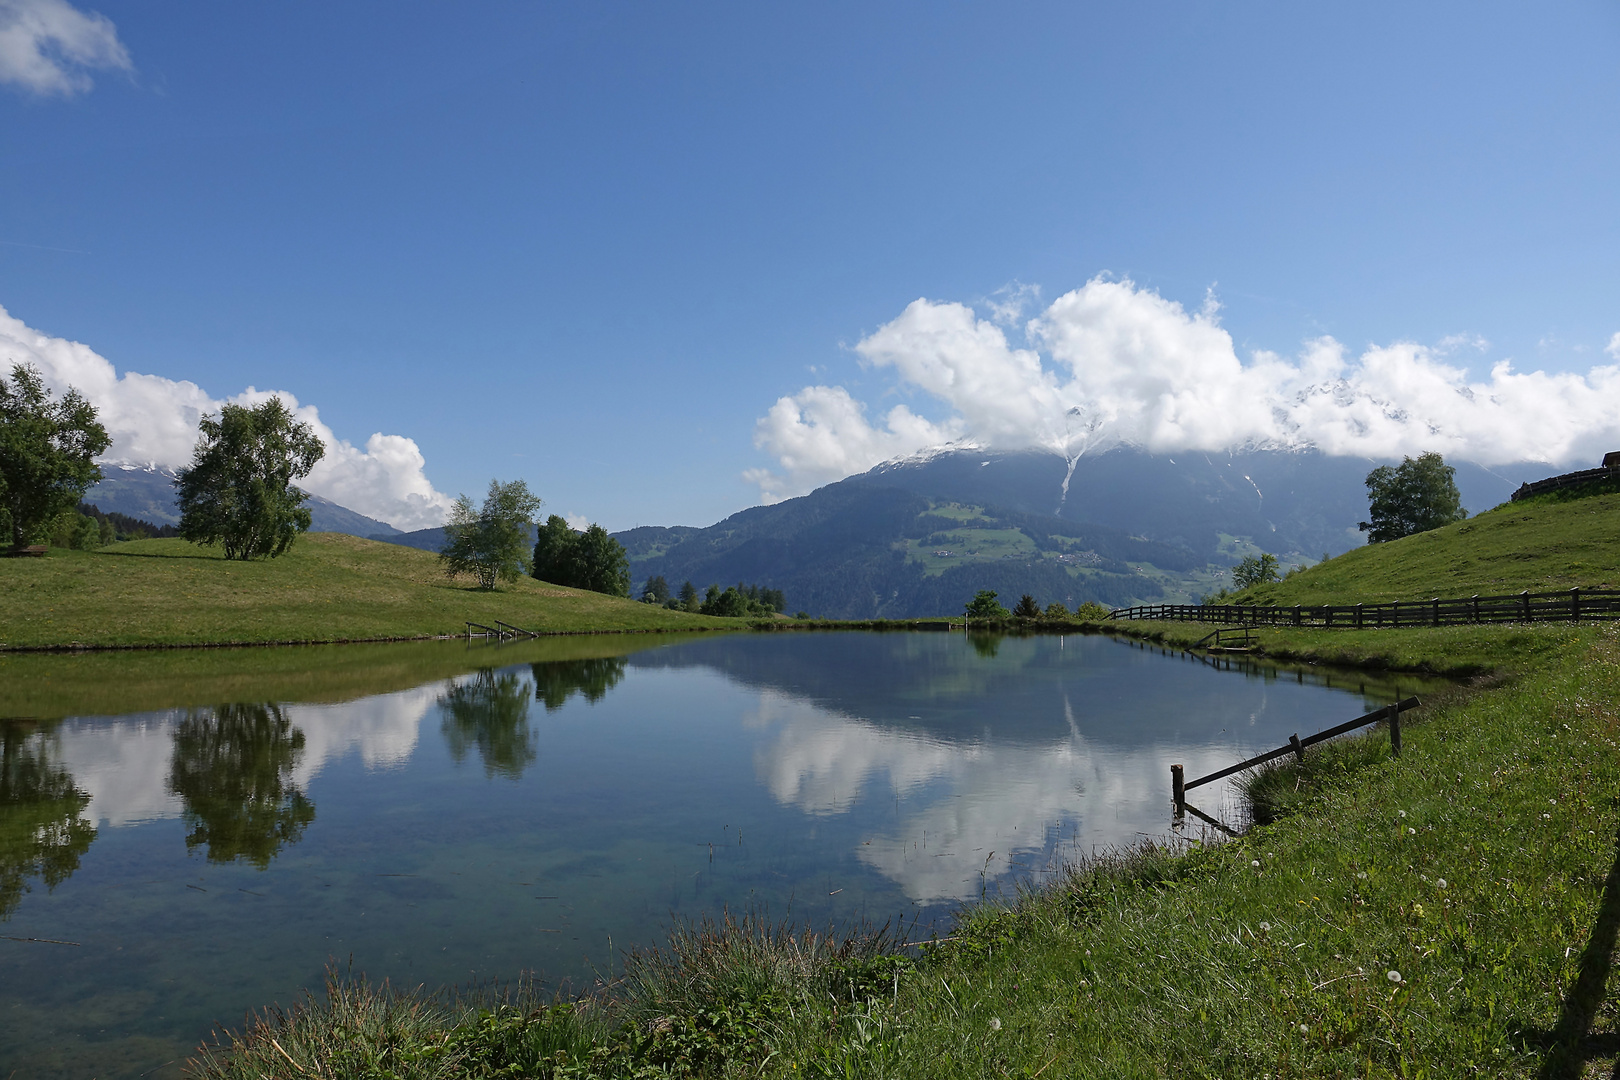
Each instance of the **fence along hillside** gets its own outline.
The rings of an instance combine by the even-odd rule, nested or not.
[[[1488,596],[1350,605],[1150,605],[1112,610],[1110,620],[1167,620],[1260,626],[1312,626],[1349,629],[1408,626],[1435,626],[1459,624],[1620,619],[1620,590],[1577,588],[1565,591]]]

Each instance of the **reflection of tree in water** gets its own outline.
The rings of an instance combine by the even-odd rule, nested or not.
[[[275,704],[227,705],[189,712],[176,731],[169,787],[184,801],[184,817],[191,829],[186,839],[188,851],[205,844],[209,862],[228,862],[243,857],[264,870],[283,845],[296,842],[315,815],[315,807],[292,782],[292,773],[302,755],[306,739]]]
[[[535,699],[542,701],[548,711],[561,708],[573,693],[581,693],[587,701],[593,704],[600,700],[623,678],[627,662],[621,657],[603,658],[535,663],[531,665],[536,688]]]
[[[970,633],[969,638],[970,642],[978,655],[987,658],[992,658],[996,657],[1005,635],[992,633]]]
[[[44,733],[32,731],[30,726],[0,720],[0,921],[10,919],[33,877],[41,879],[50,890],[73,874],[96,835],[96,828],[80,814],[91,798],[76,787],[70,773],[50,760],[51,742]]]
[[[476,745],[488,775],[500,774],[516,780],[536,756],[534,735],[528,723],[530,703],[527,688],[519,676],[510,672],[497,673],[492,669],[481,669],[472,679],[452,686],[438,701],[445,714],[441,727],[453,757],[458,763],[465,759],[469,746]]]

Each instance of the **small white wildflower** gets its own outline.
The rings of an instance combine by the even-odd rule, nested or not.
[[[1439,878],[1436,883],[1439,889],[1445,890],[1444,889],[1448,888],[1448,884],[1445,878]]]
[[[1365,871],[1359,871],[1356,876],[1358,880],[1366,880],[1368,876]]]
[[[1550,804],[1555,805],[1557,804],[1557,800],[1555,799],[1550,798],[1549,801]]]
[[[1403,981],[1401,974],[1398,970],[1391,969],[1387,973],[1387,978],[1390,982],[1398,984]]]
[[[1269,932],[1271,928],[1269,922],[1262,921],[1259,925],[1259,928],[1264,932]]]
[[[999,1018],[992,1018],[989,1025],[991,1030],[995,1031],[999,1031],[1003,1025]]]
[[[1551,820],[1551,815],[1547,813],[1543,813],[1541,816],[1543,820]]]
[[[1398,813],[1399,817],[1403,819],[1407,817],[1407,812],[1401,809]]]
[[[1416,829],[1409,827],[1407,831],[1409,835],[1416,835]]]
[[[1255,868],[1259,868],[1261,864],[1260,864],[1259,860],[1251,860],[1251,867]]]
[[[1308,1035],[1309,1031],[1309,1027],[1305,1024],[1301,1023],[1299,1026],[1299,1032],[1303,1035]]]

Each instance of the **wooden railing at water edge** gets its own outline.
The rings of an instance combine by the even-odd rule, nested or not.
[[[1574,588],[1567,591],[1444,599],[1349,605],[1296,605],[1289,607],[1266,605],[1149,605],[1113,610],[1108,617],[1115,620],[1174,620],[1257,626],[1308,626],[1349,629],[1408,626],[1433,626],[1476,623],[1603,620],[1620,618],[1620,590]]]

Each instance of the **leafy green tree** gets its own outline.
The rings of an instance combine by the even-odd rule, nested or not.
[[[1258,556],[1246,556],[1239,565],[1233,569],[1232,576],[1235,588],[1241,590],[1256,585],[1279,580],[1279,563],[1275,556],[1269,553],[1263,553]]]
[[[1454,482],[1455,470],[1436,452],[1427,452],[1417,458],[1405,457],[1399,466],[1380,466],[1369,473],[1365,481],[1369,494],[1369,521],[1359,523],[1359,529],[1368,533],[1368,543],[1379,543],[1435,529],[1466,519],[1468,513],[1461,507],[1460,494]]]
[[[577,576],[571,586],[613,596],[629,597],[630,576],[628,555],[624,547],[601,526],[593,523],[575,541],[574,564]]]
[[[1008,619],[1011,613],[997,601],[997,592],[990,590],[979,590],[966,607],[966,616],[970,619]]]
[[[661,575],[649,578],[644,585],[640,597],[642,602],[650,604],[663,605],[670,599],[671,593],[667,580]]]
[[[510,582],[528,573],[531,567],[528,537],[534,516],[543,501],[530,492],[523,480],[504,483],[492,480],[482,508],[475,510],[469,497],[463,494],[458,497],[445,528],[445,545],[440,553],[440,563],[449,577],[469,572],[475,576],[481,589],[493,589],[498,580]]]
[[[1060,602],[1054,601],[1047,606],[1044,612],[1044,617],[1048,619],[1057,620],[1066,620],[1072,618],[1071,613],[1067,607]]]
[[[1042,612],[1031,594],[1023,594],[1020,600],[1013,610],[1013,616],[1022,619],[1034,619],[1039,617]]]
[[[1104,605],[1094,601],[1086,601],[1076,608],[1074,614],[1077,619],[1088,621],[1098,621],[1105,620],[1110,613],[1110,609]]]
[[[74,509],[86,489],[102,477],[93,459],[111,446],[111,439],[96,418],[96,410],[77,390],[71,389],[57,402],[44,387],[41,375],[33,366],[13,365],[11,381],[0,379],[0,517],[8,518],[11,545],[17,549],[26,546],[62,513]]]
[[[218,416],[203,416],[191,466],[181,471],[177,480],[181,537],[202,545],[223,544],[226,558],[246,560],[259,556],[275,557],[287,550],[298,534],[310,528],[311,512],[303,505],[309,496],[294,485],[325,455],[323,445],[308,424],[296,420],[278,397],[251,408],[227,403]]]
[[[591,524],[584,533],[576,533],[561,516],[551,515],[538,532],[534,550],[533,573],[536,578],[554,584],[628,598],[630,588],[629,556],[623,546],[598,524]]]
[[[679,609],[696,614],[700,609],[701,603],[697,589],[691,581],[687,580],[683,585],[678,595]]]
[[[209,862],[231,862],[241,858],[264,870],[283,846],[296,842],[315,817],[315,806],[294,783],[293,774],[305,748],[305,737],[276,704],[241,704],[191,711],[175,730],[169,788],[183,800],[184,818],[191,830],[186,839],[187,851],[203,846]]]

